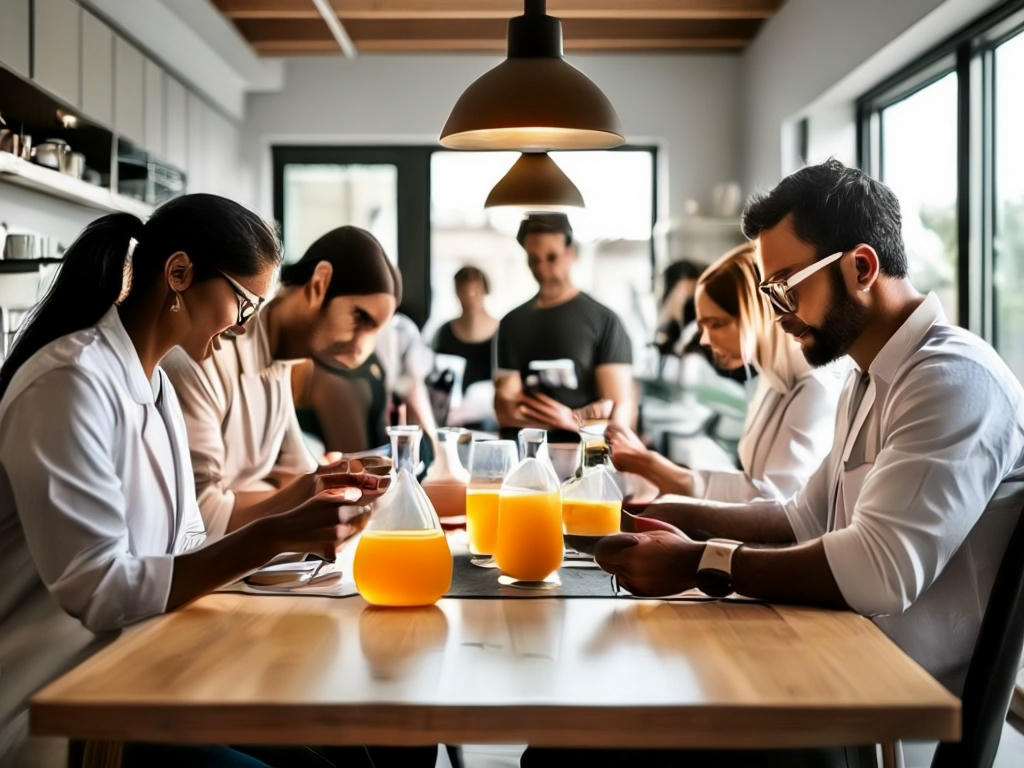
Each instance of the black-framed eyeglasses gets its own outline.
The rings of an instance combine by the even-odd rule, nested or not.
[[[797,311],[797,297],[792,288],[825,267],[833,263],[843,256],[846,251],[841,251],[832,254],[800,270],[788,278],[764,281],[759,284],[759,289],[768,299],[774,309],[781,314],[791,314]]]
[[[227,281],[236,295],[238,306],[238,312],[236,321],[236,325],[244,325],[258,310],[265,301],[263,297],[253,294],[246,289],[233,278],[221,270],[217,270],[220,275]]]

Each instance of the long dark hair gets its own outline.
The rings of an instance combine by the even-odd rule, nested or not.
[[[118,299],[125,284],[126,264],[130,240],[138,241],[131,258],[131,294],[146,293],[161,276],[167,257],[182,250],[192,259],[196,281],[212,277],[218,269],[239,276],[251,276],[280,261],[280,246],[274,231],[259,216],[231,200],[211,194],[189,194],[160,205],[145,224],[131,213],[109,214],[90,223],[66,251],[60,272],[44,298],[34,307],[0,372],[0,399],[19,368],[42,347],[60,337],[94,325]]]

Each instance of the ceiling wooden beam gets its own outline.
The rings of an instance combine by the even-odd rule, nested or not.
[[[784,0],[548,0],[547,12],[562,19],[764,19],[770,17],[781,5]],[[330,0],[341,20],[430,19],[507,19],[522,13],[522,3],[511,0]],[[232,19],[316,19],[319,15],[311,0],[212,0],[224,15]]]

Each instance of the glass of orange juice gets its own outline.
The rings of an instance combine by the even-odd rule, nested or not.
[[[400,426],[387,429],[391,439],[395,478],[386,494],[378,500],[370,521],[357,546],[353,567],[353,574],[357,589],[366,601],[373,605],[388,606],[420,606],[433,604],[450,588],[453,572],[453,558],[432,503],[415,478],[415,470],[422,431],[419,426]]]
[[[563,553],[561,501],[557,476],[547,456],[545,429],[522,429],[519,434],[520,447],[523,458],[502,484],[499,500],[498,521],[494,555],[497,565],[509,579],[499,580],[504,584],[535,587],[558,583],[556,572],[561,564]]]
[[[601,537],[619,532],[623,497],[615,478],[615,472],[610,462],[610,453],[603,435],[584,435],[580,445],[581,469],[579,476],[566,482],[561,489],[562,514],[566,544],[574,550],[591,557]]]
[[[518,452],[515,442],[510,440],[487,440],[474,442],[471,447],[469,462],[469,480],[466,499],[467,530],[470,552],[475,556],[471,562],[482,567],[496,567],[493,559],[498,521],[498,503],[501,484],[518,461]]]

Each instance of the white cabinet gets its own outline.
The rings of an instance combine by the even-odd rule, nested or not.
[[[75,107],[80,107],[80,74],[81,8],[71,0],[35,0],[33,44],[33,77],[39,85]]]
[[[141,147],[145,138],[144,129],[144,58],[141,52],[121,37],[115,35],[114,48],[114,131]]]
[[[114,34],[105,23],[87,11],[82,11],[81,84],[82,88],[81,107],[85,114],[104,125],[111,126],[113,114],[113,80],[114,70],[113,47]]]
[[[190,192],[207,191],[208,181],[208,167],[205,154],[209,150],[207,131],[208,120],[207,116],[208,108],[201,98],[191,91],[188,94],[187,114],[188,118],[187,123],[188,148],[186,169],[188,176],[188,188]]]
[[[168,163],[187,173],[188,155],[186,88],[171,76],[165,75],[165,104],[164,115],[165,137],[165,158]]]
[[[144,144],[145,148],[151,155],[161,159],[165,157],[166,149],[165,144],[164,83],[164,74],[162,69],[154,62],[147,58],[144,67],[144,127],[145,131]]]
[[[30,74],[30,4],[31,0],[4,0],[1,5],[3,16],[0,26],[0,61],[9,68],[27,78]]]

